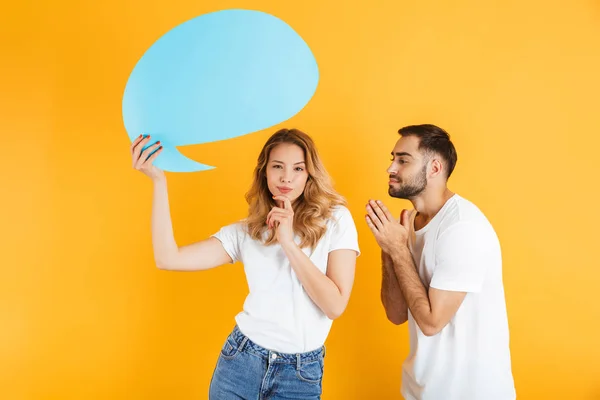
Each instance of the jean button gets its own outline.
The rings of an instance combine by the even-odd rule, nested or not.
[[[277,354],[275,353],[274,352],[271,356],[271,359],[274,360],[277,358]]]

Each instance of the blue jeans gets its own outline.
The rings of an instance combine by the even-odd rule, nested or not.
[[[319,349],[307,353],[292,354],[275,352],[264,348],[252,342],[235,326],[222,347],[210,385],[209,392],[209,400],[282,400],[286,399],[317,400],[321,398],[325,350],[324,346]]]

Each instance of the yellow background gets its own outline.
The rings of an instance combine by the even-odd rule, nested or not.
[[[227,8],[256,8],[284,19],[308,42],[320,66],[320,83],[314,98],[302,112],[280,126],[301,128],[313,136],[339,191],[347,197],[358,228],[363,255],[359,258],[355,286],[347,311],[334,325],[328,340],[324,399],[399,399],[400,366],[408,351],[407,327],[388,324],[379,300],[380,274],[379,253],[363,219],[366,200],[381,197],[397,214],[408,203],[387,198],[386,170],[398,127],[414,123],[435,123],[450,131],[460,158],[450,188],[476,203],[489,216],[501,239],[515,381],[519,399],[600,399],[600,274],[598,259],[598,169],[600,68],[600,3],[596,1],[373,1],[352,5],[344,1],[63,1],[53,2],[4,2],[0,8],[0,111],[1,153],[0,399],[205,399],[216,357],[248,290],[240,263],[200,273],[159,272],[153,265],[150,237],[151,183],[130,167],[129,144],[121,120],[121,98],[128,75],[143,52],[172,27],[201,14]],[[185,155],[219,168],[206,173],[168,174],[173,220],[179,245],[203,239],[223,225],[246,215],[245,194],[260,147],[276,128],[224,142],[181,148]]]

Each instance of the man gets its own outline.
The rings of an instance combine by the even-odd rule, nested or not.
[[[395,324],[409,323],[410,352],[403,365],[401,394],[408,400],[507,400],[516,398],[511,366],[508,325],[502,277],[501,248],[494,229],[484,215],[474,204],[449,190],[446,183],[456,165],[457,155],[449,136],[443,129],[433,125],[406,126],[399,130],[400,137],[392,153],[392,162],[389,171],[389,196],[410,200],[414,208],[411,212],[403,209],[400,220],[394,218],[382,201],[369,200],[366,221],[382,251],[382,280],[381,297],[388,319]]]

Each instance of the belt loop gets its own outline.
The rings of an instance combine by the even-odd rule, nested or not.
[[[242,342],[241,342],[238,350],[240,353],[243,349],[248,340],[248,339],[249,338],[244,335]]]
[[[301,366],[301,356],[298,352],[296,355],[297,361],[297,370],[300,370]]]
[[[326,352],[326,347],[324,344],[322,348],[323,350],[323,358],[325,358]]]

